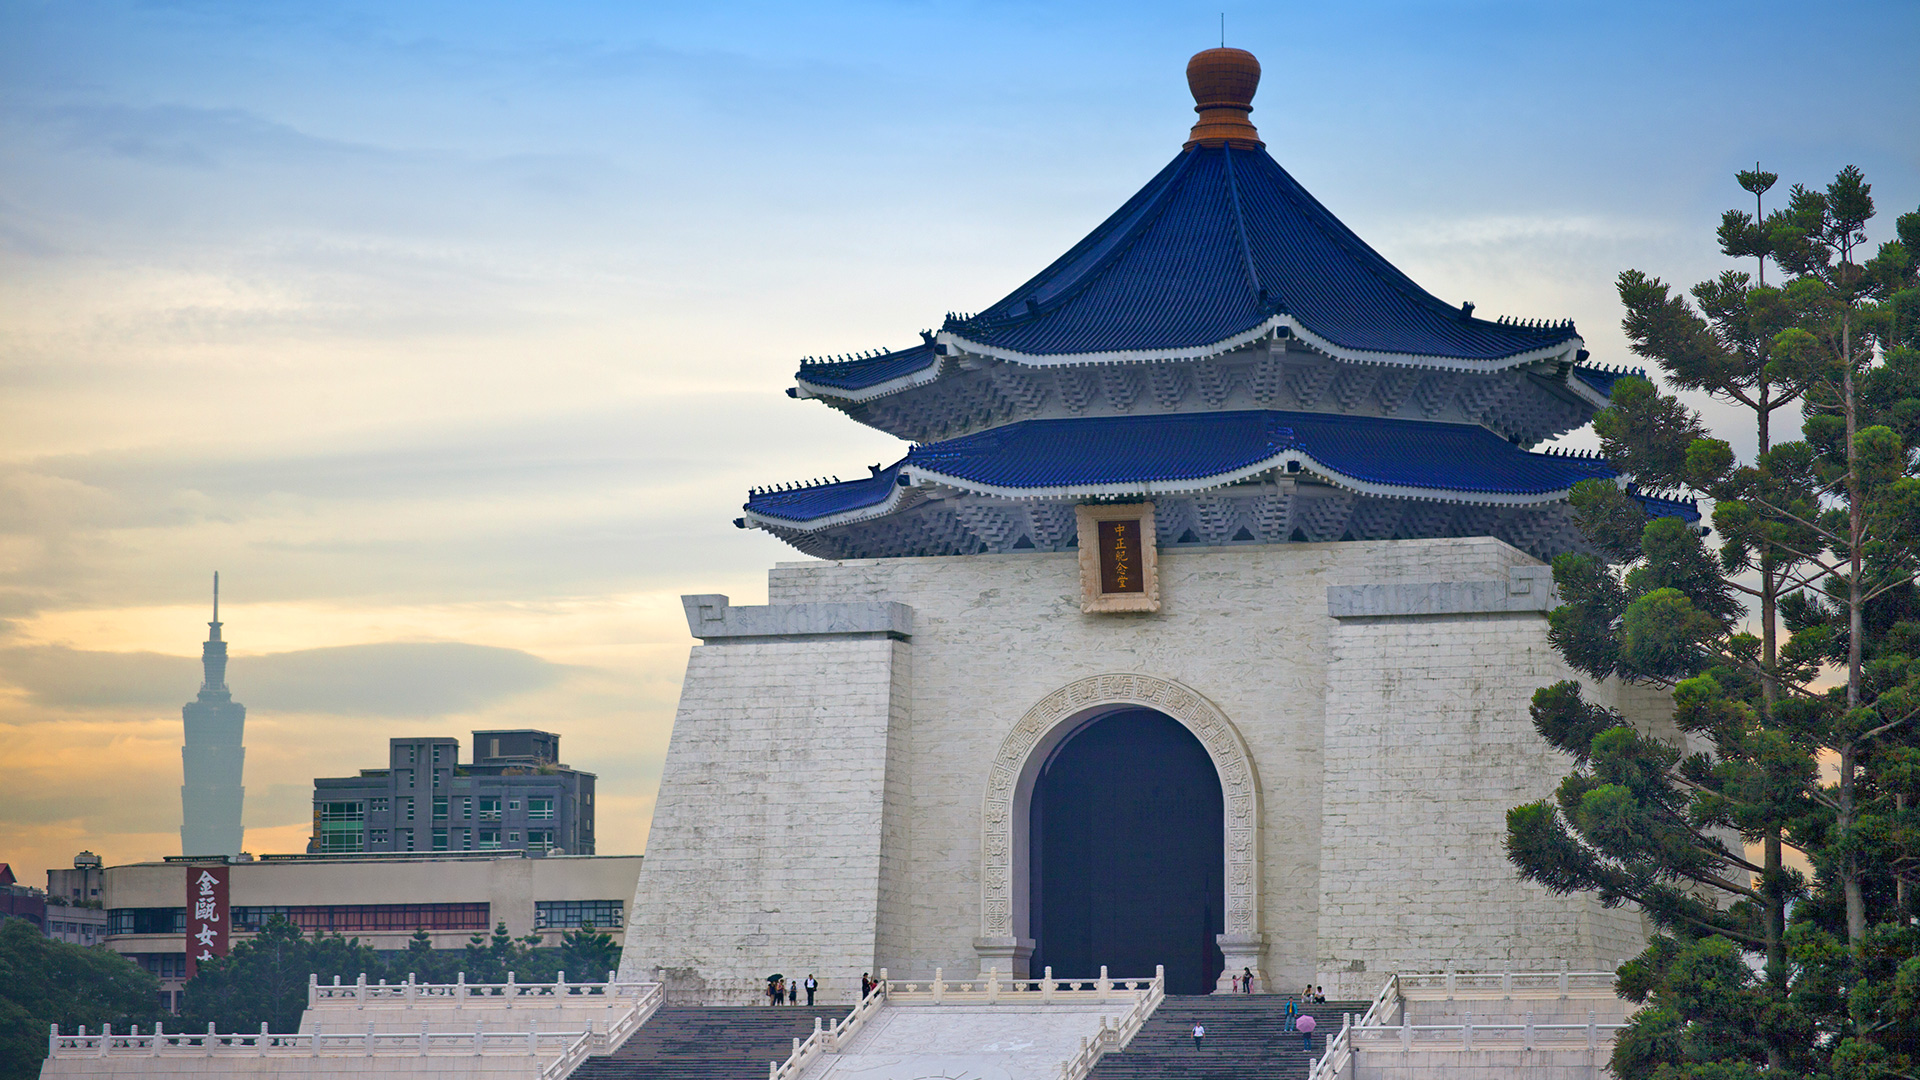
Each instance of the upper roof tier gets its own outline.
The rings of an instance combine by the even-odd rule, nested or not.
[[[952,317],[915,347],[801,365],[793,395],[819,398],[861,421],[913,440],[945,438],[1015,420],[1103,411],[1102,402],[1083,405],[1071,387],[1052,394],[989,384],[1007,381],[997,374],[1121,364],[1195,364],[1218,361],[1224,368],[1168,376],[1221,389],[1208,404],[1160,404],[1165,410],[1301,403],[1227,398],[1259,353],[1286,352],[1285,364],[1329,363],[1455,374],[1464,399],[1443,418],[1484,423],[1527,444],[1581,426],[1606,402],[1605,389],[1574,375],[1583,344],[1571,323],[1476,318],[1471,304],[1450,305],[1424,290],[1359,238],[1269,156],[1248,116],[1259,77],[1258,61],[1242,50],[1218,49],[1195,55],[1187,70],[1199,118],[1181,152],[1117,211],[1043,271],[979,314]],[[1482,377],[1523,374],[1545,380],[1511,395],[1500,385],[1469,386]]]
[[[1262,149],[1240,150],[1227,144],[1186,148],[1124,206],[1047,269],[977,316],[949,318],[938,339],[965,352],[1033,363],[1194,358],[1215,355],[1287,327],[1308,343],[1344,360],[1494,366],[1573,353],[1581,342],[1571,323],[1523,324],[1474,318],[1470,306],[1451,306],[1426,292],[1350,231]]]

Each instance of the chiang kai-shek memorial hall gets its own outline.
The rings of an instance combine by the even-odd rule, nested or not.
[[[1621,372],[1592,363],[1572,322],[1490,317],[1427,293],[1346,227],[1271,157],[1249,117],[1260,68],[1249,52],[1211,48],[1188,64],[1198,121],[1175,157],[1126,203],[1057,260],[978,315],[952,315],[907,348],[801,362],[790,393],[912,442],[905,456],[858,479],[757,488],[734,524],[771,533],[809,557],[771,570],[768,606],[734,606],[721,594],[684,597],[693,647],[626,937],[624,975],[663,978],[683,1001],[755,1001],[766,972],[1038,975],[1144,974],[1164,963],[1170,992],[1204,993],[1249,967],[1266,984],[1365,998],[1392,970],[1610,964],[1642,947],[1640,916],[1520,882],[1500,852],[1506,809],[1547,794],[1567,766],[1530,728],[1532,690],[1571,675],[1546,643],[1552,555],[1583,548],[1567,499],[1576,482],[1621,476],[1601,457],[1533,448],[1588,423]],[[1607,683],[1593,697],[1653,725],[1667,712],[1653,691]],[[1699,519],[1695,506],[1642,497],[1649,514]]]

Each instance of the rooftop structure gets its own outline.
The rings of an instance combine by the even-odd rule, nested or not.
[[[594,775],[559,763],[559,735],[525,729],[474,731],[472,763],[460,765],[458,740],[444,737],[391,738],[388,767],[362,770],[357,776],[314,780],[312,853],[520,850],[594,853]]]
[[[1178,155],[1117,211],[1048,267],[977,315],[950,315],[916,345],[801,362],[790,396],[818,400],[862,423],[917,442],[905,457],[860,479],[812,481],[754,489],[736,525],[767,530],[810,555],[847,558],[1065,550],[1076,545],[1072,506],[1088,501],[1154,499],[1159,546],[1496,535],[1540,558],[1584,547],[1565,500],[1577,481],[1622,478],[1606,461],[1530,449],[1587,424],[1622,371],[1593,365],[1572,321],[1489,317],[1429,294],[1353,233],[1268,154],[1248,116],[1261,69],[1246,51],[1214,48],[1195,56],[1186,71],[1200,117]],[[1649,513],[1699,519],[1694,506],[1645,498]]]
[[[182,853],[189,855],[237,855],[243,848],[242,826],[245,706],[233,700],[226,683],[227,643],[222,640],[218,608],[219,588],[217,572],[214,576],[213,618],[209,623],[209,638],[203,645],[203,681],[196,700],[183,706],[184,744],[182,750],[184,782],[182,788]]]
[[[1600,458],[1541,448],[1606,407],[1621,371],[1594,366],[1570,322],[1486,317],[1424,291],[1351,232],[1271,158],[1250,118],[1259,65],[1241,50],[1207,49],[1187,66],[1199,120],[1160,175],[1054,263],[979,314],[950,316],[913,346],[801,365],[792,391],[916,444],[863,477],[756,489],[737,525],[763,529],[816,558],[772,568],[763,607],[706,592],[682,597],[693,638],[621,961],[626,978],[664,981],[675,998],[742,1005],[757,999],[768,971],[892,971],[894,979],[1093,977],[1163,968],[1169,995],[1321,984],[1336,998],[1373,995],[1381,972],[1504,963],[1589,970],[1645,946],[1638,915],[1516,879],[1501,850],[1509,808],[1552,793],[1567,765],[1532,727],[1527,706],[1538,687],[1576,676],[1551,647],[1548,614],[1558,603],[1547,557],[1584,548],[1568,499],[1576,484],[1627,480]],[[1657,738],[1679,738],[1661,689],[1607,680],[1590,693]],[[1693,505],[1643,498],[1646,513],[1698,520]]]

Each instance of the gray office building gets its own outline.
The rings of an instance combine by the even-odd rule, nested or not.
[[[558,762],[558,734],[525,730],[474,731],[472,761],[461,765],[458,740],[445,737],[392,738],[387,768],[361,770],[358,777],[318,778],[314,781],[312,837],[307,851],[316,853],[447,851],[516,849],[584,855],[594,854],[594,774],[575,770]]]

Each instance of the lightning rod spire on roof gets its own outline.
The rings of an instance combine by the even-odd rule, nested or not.
[[[221,623],[219,619],[219,575],[216,570],[213,577],[213,597],[212,620],[209,624],[211,632],[210,641],[219,641]]]

